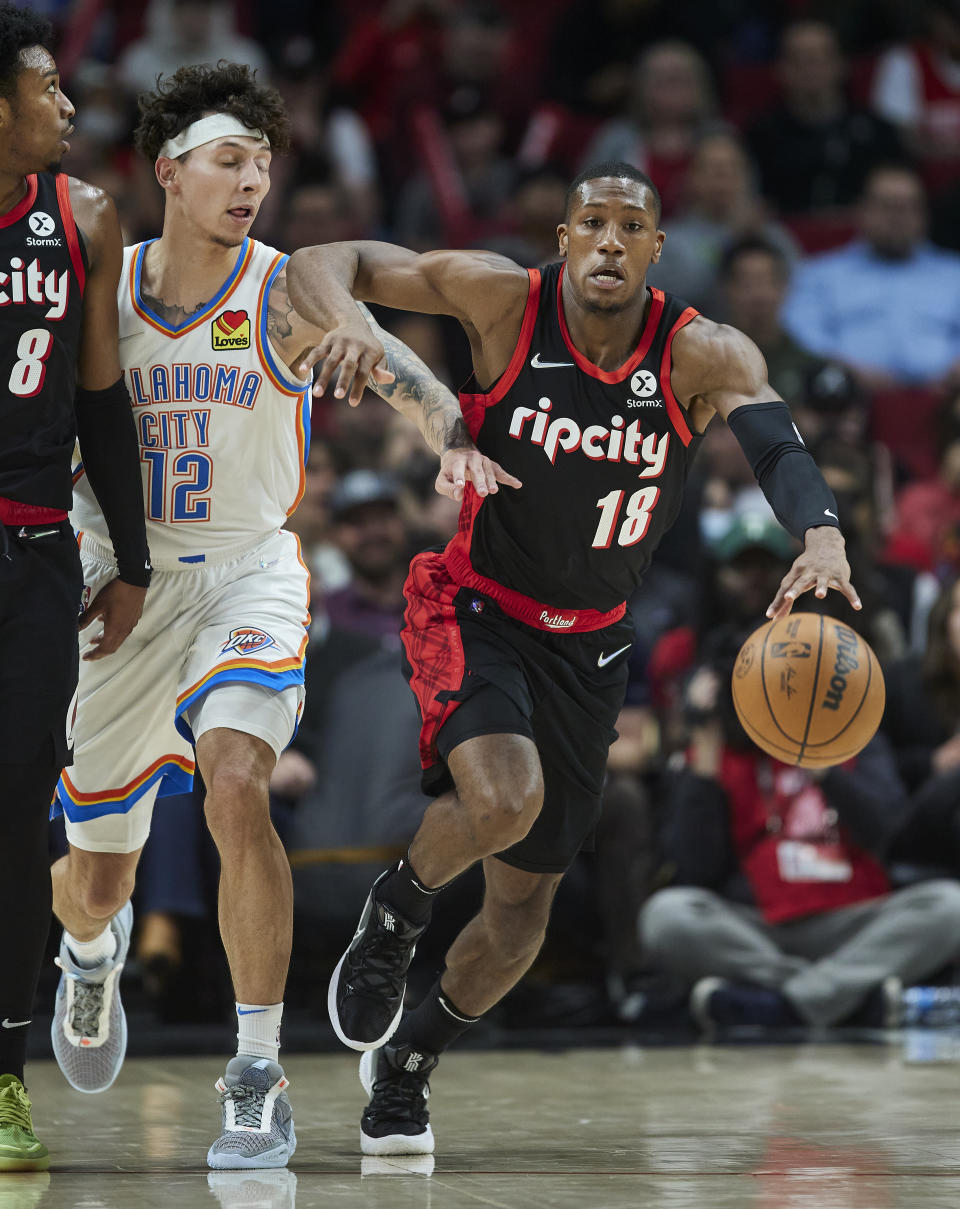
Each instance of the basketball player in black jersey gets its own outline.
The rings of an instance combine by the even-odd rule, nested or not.
[[[650,178],[625,163],[608,163],[580,175],[570,187],[565,221],[558,227],[560,263],[528,272],[503,257],[481,252],[414,252],[377,242],[330,245],[294,254],[287,269],[290,295],[300,313],[328,330],[323,375],[331,376],[363,320],[353,299],[458,317],[471,343],[476,382],[460,399],[464,420],[479,449],[518,475],[524,487],[481,498],[465,487],[458,533],[445,549],[416,556],[406,585],[405,669],[423,714],[421,749],[425,790],[436,795],[405,859],[375,882],[353,942],[334,973],[329,992],[330,1017],[341,1040],[365,1054],[360,1075],[371,1098],[362,1120],[361,1147],[368,1154],[428,1153],[434,1148],[426,1108],[427,1079],[440,1053],[518,981],[539,952],[557,883],[597,822],[607,751],[624,694],[632,634],[624,602],[638,584],[660,537],[676,517],[691,455],[712,415],[719,413],[736,433],[777,516],[805,544],[768,610],[769,617],[785,615],[800,592],[837,589],[857,607],[832,496],[796,434],[788,410],[768,384],[763,358],[749,339],[644,284],[647,268],[661,253],[660,199]],[[442,976],[415,1011],[400,1019],[407,966],[439,890],[480,859],[487,883],[481,911],[452,944]]]
[[[50,920],[51,888],[47,842],[48,807],[61,769],[69,757],[68,712],[79,672],[77,624],[83,585],[77,545],[66,516],[71,504],[71,459],[76,438],[108,521],[119,567],[118,575],[87,606],[81,625],[99,619],[103,629],[92,659],[113,653],[138,622],[149,577],[137,438],[118,360],[116,291],[122,258],[121,234],[113,203],[98,189],[57,174],[74,110],[61,89],[56,65],[44,45],[51,33],[48,23],[29,11],[0,5],[0,914],[4,936],[0,986],[0,1170],[43,1170],[50,1156],[34,1134],[22,1077],[27,1029]]]

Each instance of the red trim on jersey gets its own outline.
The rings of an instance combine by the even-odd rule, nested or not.
[[[660,369],[660,385],[663,392],[668,415],[684,446],[688,446],[693,437],[686,420],[684,411],[678,402],[673,392],[670,380],[671,366],[671,348],[674,337],[681,328],[698,316],[699,312],[694,308],[688,307],[681,314],[672,327],[666,339]]]
[[[558,276],[557,291],[557,311],[562,338],[579,368],[592,377],[607,384],[620,383],[639,366],[647,354],[654,338],[664,308],[665,298],[662,291],[654,287],[648,287],[651,297],[648,313],[638,345],[628,360],[614,371],[604,371],[584,356],[575,346],[570,336],[565,317],[562,298],[562,284],[566,267],[564,263]]]
[[[85,272],[78,234],[71,203],[69,191],[69,178],[63,174],[58,174],[56,178],[56,191],[70,256],[82,296],[85,286]]]
[[[24,503],[4,497],[0,497],[0,523],[7,525],[56,523],[66,520],[68,515],[65,511],[42,506],[33,505]]]
[[[443,557],[449,572],[461,585],[479,591],[495,600],[508,615],[532,627],[551,633],[568,633],[592,631],[603,628],[620,620],[624,615],[627,606],[623,603],[606,613],[591,609],[564,609],[538,601],[479,574],[474,570],[460,543],[455,537],[448,546]]]
[[[27,190],[23,199],[11,210],[0,217],[0,228],[9,226],[18,221],[31,209],[36,199],[38,188],[37,174],[32,174],[27,177]]]
[[[485,409],[498,403],[512,386],[518,377],[530,345],[536,321],[541,287],[541,272],[536,269],[528,269],[529,285],[527,298],[520,331],[513,355],[506,369],[489,393],[459,393],[460,407],[474,440],[482,424]]]

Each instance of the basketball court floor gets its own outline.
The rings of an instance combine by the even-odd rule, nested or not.
[[[220,1058],[130,1059],[112,1090],[95,1098],[71,1091],[52,1063],[32,1062],[28,1072],[37,1128],[55,1159],[49,1175],[0,1175],[0,1209],[314,1209],[640,1209],[955,1209],[960,1203],[960,1084],[956,1041],[945,1049],[922,1037],[874,1045],[706,1046],[449,1053],[434,1078],[432,1112],[437,1142],[436,1159],[361,1159],[357,1123],[364,1101],[351,1054],[284,1055],[300,1144],[289,1172],[208,1173],[203,1158],[219,1121],[213,1084],[220,1071]]]

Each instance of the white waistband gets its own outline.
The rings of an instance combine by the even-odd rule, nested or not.
[[[243,557],[274,537],[283,530],[274,529],[246,541],[205,551],[195,552],[178,557],[156,556],[151,552],[151,563],[155,571],[175,571],[179,572],[195,570],[212,565],[220,565]],[[80,540],[80,551],[106,565],[113,566],[116,562],[111,545],[107,544],[88,531],[83,531]]]

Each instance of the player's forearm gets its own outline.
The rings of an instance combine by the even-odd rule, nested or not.
[[[448,450],[474,447],[457,399],[447,387],[436,378],[423,361],[402,342],[375,322],[365,308],[361,307],[384,348],[385,365],[394,375],[394,382],[382,384],[369,379],[368,385],[396,410],[417,426],[431,450],[439,456]]]
[[[339,327],[347,318],[356,317],[357,306],[352,293],[359,266],[359,252],[352,244],[338,243],[302,248],[292,254],[286,266],[286,279],[290,300],[298,314],[309,323],[327,332]]]

